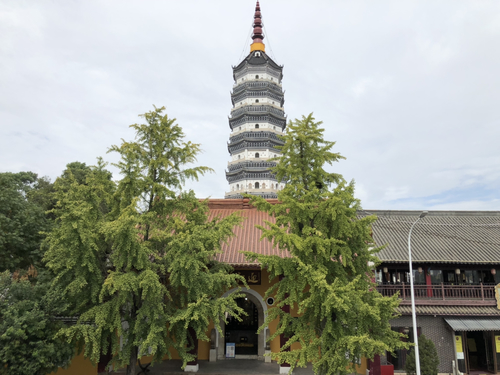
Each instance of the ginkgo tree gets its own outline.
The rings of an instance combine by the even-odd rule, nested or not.
[[[281,250],[288,253],[285,257],[274,255],[268,256],[247,252],[248,258],[259,261],[269,272],[270,279],[279,279],[268,290],[266,296],[274,296],[276,303],[269,311],[263,327],[275,320],[279,320],[278,327],[271,340],[281,335],[287,340],[279,353],[273,353],[273,358],[282,364],[287,363],[293,368],[312,362],[315,374],[346,374],[355,372],[355,365],[363,357],[372,358],[376,355],[407,345],[400,340],[400,334],[391,330],[389,320],[396,315],[397,297],[387,298],[378,293],[373,282],[373,267],[378,261],[375,254],[381,249],[376,247],[371,236],[371,224],[377,219],[373,216],[359,217],[360,201],[354,197],[354,182],[347,183],[340,174],[329,172],[325,168],[345,158],[331,150],[335,143],[324,140],[321,124],[311,114],[289,123],[287,132],[283,137],[282,154],[273,170],[278,180],[287,184],[278,194],[278,204],[273,204],[259,197],[252,197],[251,203],[275,218],[275,223],[267,222],[265,226],[260,226],[262,238],[270,240]]]
[[[159,361],[166,355],[170,356],[174,347],[185,364],[195,358],[190,352],[194,344],[191,332],[199,339],[208,340],[206,333],[210,320],[218,327],[226,311],[236,316],[244,312],[236,305],[237,292],[222,298],[224,292],[245,282],[241,277],[231,272],[231,268],[214,260],[223,242],[233,235],[233,227],[242,221],[238,215],[209,219],[207,202],[197,200],[193,192],[184,192],[182,188],[186,180],[195,179],[211,170],[207,167],[193,166],[200,151],[200,145],[184,141],[184,133],[175,120],[163,114],[164,108],[156,108],[144,114],[145,123],[130,125],[136,132],[136,140],[111,147],[108,151],[119,154],[120,160],[115,165],[122,176],[118,182],[113,181],[102,160],[87,174],[84,184],[75,179],[57,192],[56,227],[48,237],[45,261],[55,276],[54,287],[63,288],[67,300],[73,305],[72,313],[79,316],[78,323],[61,331],[60,335],[84,345],[84,354],[96,363],[102,354],[114,353],[113,362],[116,366],[127,366],[127,374],[136,374],[136,364],[141,355],[153,354],[153,361]]]

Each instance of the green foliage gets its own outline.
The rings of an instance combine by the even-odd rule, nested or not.
[[[400,334],[392,331],[388,321],[396,315],[397,297],[386,298],[377,293],[373,280],[373,265],[378,261],[374,254],[378,251],[371,238],[371,224],[377,219],[373,216],[360,218],[356,215],[361,203],[354,196],[354,182],[347,183],[341,175],[327,172],[323,167],[344,158],[339,154],[331,151],[335,143],[323,140],[323,130],[311,115],[289,123],[287,133],[283,137],[282,155],[274,169],[278,180],[286,182],[285,188],[278,193],[279,204],[273,205],[259,197],[252,197],[252,204],[276,218],[276,224],[268,222],[266,227],[261,227],[262,237],[270,240],[283,251],[288,251],[291,257],[269,256],[246,253],[248,258],[257,260],[268,269],[270,278],[281,277],[267,292],[266,296],[274,295],[276,303],[270,310],[262,328],[275,319],[279,319],[278,327],[271,339],[283,334],[289,339],[281,352],[272,355],[279,363],[289,363],[294,368],[312,362],[316,374],[344,374],[355,372],[354,363],[363,356],[370,358],[379,353],[406,345],[400,341]],[[300,349],[288,351],[293,343],[300,343]],[[292,307],[292,313],[288,312],[286,306]]]
[[[63,172],[60,177],[57,178],[54,184],[56,189],[59,191],[66,191],[70,189],[71,184],[75,182],[78,184],[85,184],[87,178],[90,173],[92,168],[81,162],[71,162],[66,165],[66,168]]]
[[[420,371],[422,375],[437,375],[438,373],[439,359],[437,351],[433,341],[425,337],[425,335],[420,335],[418,338],[419,353],[420,367]],[[412,375],[416,373],[415,356],[415,351],[414,349],[407,355],[406,360],[405,369],[406,373]]]
[[[225,290],[235,287],[242,278],[230,272],[230,268],[215,261],[215,255],[221,250],[221,243],[233,235],[232,228],[242,220],[237,216],[208,219],[207,202],[200,202],[192,192],[182,192],[182,185],[188,179],[196,179],[211,169],[204,167],[185,167],[193,164],[200,149],[199,145],[184,141],[181,127],[172,119],[162,114],[164,108],[156,108],[142,116],[147,123],[131,125],[136,131],[136,140],[111,147],[110,151],[120,154],[120,161],[115,165],[121,173],[121,180],[113,183],[101,160],[97,167],[91,167],[83,182],[70,175],[68,184],[58,190],[58,205],[55,210],[58,227],[48,236],[47,266],[55,273],[54,286],[62,288],[73,307],[73,313],[80,315],[78,324],[63,331],[65,337],[85,343],[85,355],[95,362],[111,347],[116,365],[128,365],[128,373],[135,374],[136,360],[142,354],[151,352],[157,362],[170,353],[172,347],[178,351],[185,364],[194,358],[188,352],[191,345],[187,336],[188,328],[194,329],[199,339],[208,340],[206,330],[211,320],[218,326],[226,311],[241,313],[235,301],[237,294],[221,299]]]
[[[50,230],[51,222],[45,211],[50,205],[50,195],[51,184],[47,178],[38,178],[34,172],[20,172],[18,173],[0,173],[0,271],[9,270],[25,269],[32,265],[38,265],[41,258],[40,244],[44,236],[41,232]]]
[[[55,290],[48,290],[48,283],[38,279],[33,285],[28,280],[14,281],[10,273],[7,271],[0,274],[0,374],[18,375],[33,374],[41,375],[50,373],[68,364],[74,353],[75,347],[73,343],[68,343],[61,339],[55,337],[56,333],[64,326],[61,322],[52,318],[63,312],[65,305],[60,296]]]

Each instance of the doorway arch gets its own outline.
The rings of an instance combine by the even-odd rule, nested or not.
[[[240,291],[246,297],[256,306],[258,314],[258,327],[262,326],[267,316],[267,305],[260,294],[252,289],[243,288]],[[221,322],[222,332],[217,331],[217,341],[218,345],[217,350],[217,359],[221,360],[225,358],[225,330],[226,326],[223,320]],[[269,330],[267,326],[263,331],[257,334],[257,344],[258,342],[257,355],[258,359],[264,360],[266,331]],[[226,297],[230,294],[238,291],[236,287],[224,293],[222,297]],[[250,358],[256,356],[238,356],[237,354],[236,358]]]

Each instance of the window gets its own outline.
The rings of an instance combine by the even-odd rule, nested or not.
[[[255,57],[260,57],[261,56],[260,52],[255,52]]]
[[[474,270],[467,270],[464,272],[465,276],[465,283],[470,284],[478,284],[480,283],[478,271]]]
[[[259,124],[256,124],[255,127],[257,129],[259,129]]]
[[[255,153],[255,158],[259,158],[259,153]]]
[[[433,284],[439,284],[443,282],[442,271],[440,270],[430,270],[431,282]]]
[[[259,182],[256,182],[255,184],[255,188],[258,189],[259,187]]]
[[[252,189],[252,185],[250,182],[248,185],[249,190],[250,189]]]
[[[257,99],[256,98],[255,103],[259,103],[259,99]]]
[[[239,184],[236,185],[236,190],[239,190]]]
[[[273,81],[273,78],[271,76],[271,81]]]
[[[241,155],[238,155],[238,159],[242,158],[241,157]]]
[[[415,284],[426,284],[425,275],[425,274],[422,269],[422,272],[419,272],[418,269],[416,271],[414,268],[413,273],[413,280]]]
[[[259,79],[259,75],[256,75],[255,78],[258,79]]]
[[[266,184],[264,182],[262,185],[262,189],[265,189],[266,188]]]

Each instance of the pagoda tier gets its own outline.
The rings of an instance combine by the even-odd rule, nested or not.
[[[251,52],[237,66],[233,67],[233,75],[234,83],[231,99],[232,107],[229,122],[231,133],[228,145],[228,150],[231,156],[226,173],[226,177],[231,190],[225,194],[225,198],[241,198],[243,193],[257,195],[270,199],[277,198],[277,191],[283,188],[284,184],[276,180],[276,176],[269,170],[276,165],[276,160],[281,154],[280,150],[284,143],[281,137],[286,129],[286,117],[283,106],[285,102],[281,81],[283,76],[282,71],[283,67],[277,64],[265,53],[264,36],[262,32],[262,23],[259,5],[257,4],[254,19],[254,34],[252,38]]]
[[[253,124],[253,126],[247,127],[248,129],[255,128],[255,124],[269,124],[270,129],[282,131],[286,126],[286,117],[281,117],[271,113],[261,114],[246,112],[234,118],[229,118],[229,125],[232,131],[236,131],[243,130],[240,128],[249,124]]]

